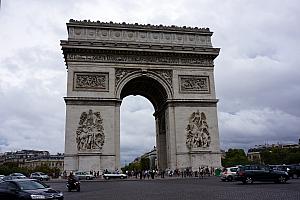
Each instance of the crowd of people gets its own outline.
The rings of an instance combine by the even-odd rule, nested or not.
[[[190,168],[181,169],[181,170],[177,169],[173,170],[169,169],[163,170],[135,170],[123,172],[127,175],[128,178],[145,179],[163,178],[168,177],[180,177],[184,178],[191,177],[197,177],[202,178],[211,176],[215,175],[216,170],[220,170],[212,167],[205,166],[201,166],[198,170],[193,170]],[[96,178],[100,178],[104,174],[109,172],[107,171],[109,170],[105,169],[102,174],[100,171],[96,171],[90,170],[92,171],[88,172]],[[117,169],[112,173],[121,173]],[[65,171],[63,177],[67,178],[67,175]]]
[[[215,174],[215,169],[212,167],[209,168],[208,166],[204,167],[205,166],[201,166],[198,170],[194,170],[194,171],[189,168],[183,169],[181,170],[177,169],[173,170],[169,169],[163,170],[144,170],[134,171],[134,170],[124,172],[127,174],[128,178],[145,179],[150,179],[150,178],[154,179],[155,177],[159,178],[172,177],[180,177],[184,178],[189,177],[196,177],[203,178],[206,176],[211,176]]]

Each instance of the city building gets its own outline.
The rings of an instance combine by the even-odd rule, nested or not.
[[[157,169],[158,164],[157,157],[157,149],[154,145],[154,147],[151,151],[147,152],[140,156],[134,159],[135,160],[131,163],[136,163],[141,161],[142,158],[148,158],[149,160],[149,165],[150,169]]]
[[[59,153],[55,155],[49,155],[51,154],[47,151],[29,150],[19,150],[21,151],[11,152],[7,152],[0,154],[0,166],[1,164],[10,163],[17,163],[19,167],[27,167],[32,169],[38,166],[45,165],[49,166],[51,168],[58,168],[62,171],[63,171],[64,163],[64,154]]]
[[[154,147],[151,151],[150,151],[142,155],[141,158],[148,158],[150,163],[149,162],[150,169],[157,169],[157,150],[155,146]]]
[[[249,160],[249,161],[259,163],[261,163],[261,152],[265,150],[271,150],[273,148],[280,148],[287,149],[296,148],[300,148],[300,138],[297,145],[297,143],[291,144],[281,144],[279,143],[275,144],[271,144],[255,145],[255,147],[248,150],[247,156]]]

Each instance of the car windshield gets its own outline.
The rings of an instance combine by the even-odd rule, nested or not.
[[[230,171],[233,172],[237,172],[237,168],[230,168]]]
[[[19,181],[18,184],[22,191],[23,190],[30,190],[45,189],[46,187],[42,184],[38,182],[30,180],[26,181]]]
[[[12,176],[25,176],[23,174],[19,173],[16,173],[12,174]]]

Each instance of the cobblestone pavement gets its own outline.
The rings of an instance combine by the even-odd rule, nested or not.
[[[54,182],[47,182],[51,187],[63,191],[66,200],[97,200],[95,199],[108,200],[156,200],[160,199],[169,200],[207,199],[216,200],[230,200],[228,199],[237,200],[285,200],[300,200],[300,179],[295,179],[289,180],[287,184],[281,184],[257,182],[249,185],[244,185],[239,182],[221,182],[218,177],[207,177],[203,179],[193,178],[173,178],[149,180],[130,179],[126,180],[111,180],[81,181],[81,192],[67,192],[65,186],[65,182],[60,181]]]

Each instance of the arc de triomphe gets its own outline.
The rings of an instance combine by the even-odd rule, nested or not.
[[[221,167],[217,113],[217,102],[214,81],[214,60],[219,54],[219,48],[213,48],[211,41],[212,32],[207,28],[196,28],[171,26],[109,23],[70,20],[67,24],[68,34],[68,40],[62,40],[61,44],[67,68],[67,95],[64,99],[66,104],[65,156],[64,164],[66,171],[82,170],[87,171],[93,170],[97,171],[106,169],[111,170],[120,169],[120,107],[123,98],[129,95],[141,95],[145,97],[153,104],[155,111],[154,115],[156,123],[156,141],[159,169],[176,169],[191,168],[195,170],[202,166]]]

